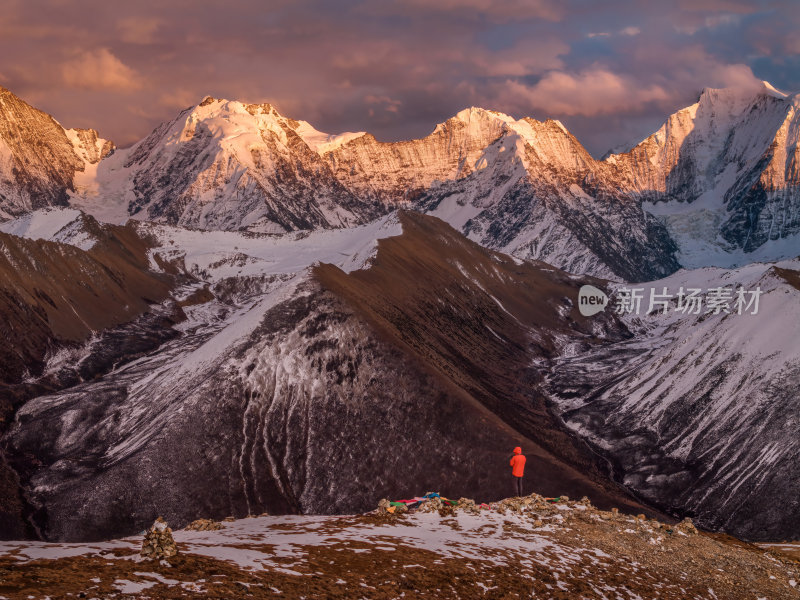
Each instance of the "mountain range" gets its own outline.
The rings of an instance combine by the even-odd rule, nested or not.
[[[758,540],[799,536],[797,411],[800,266],[797,171],[798,99],[764,84],[756,90],[705,90],[696,104],[670,116],[660,130],[626,152],[595,160],[557,120],[518,119],[477,107],[462,111],[420,140],[381,143],[368,133],[323,134],[307,123],[282,116],[272,106],[206,98],[131,147],[120,149],[90,130],[69,130],[4,89],[0,91],[0,306],[2,315],[0,405],[0,534],[59,540],[93,540],[134,533],[161,514],[177,525],[201,517],[271,513],[337,513],[362,511],[384,496],[412,496],[428,489],[489,500],[512,493],[504,468],[509,448],[521,445],[532,464],[531,482],[541,494],[587,496],[604,509],[616,506],[665,518],[692,515],[700,526]],[[720,285],[762,290],[760,314],[675,313],[629,314],[608,309],[588,318],[578,308],[579,289],[589,284],[613,298],[634,281],[641,288],[709,290]]]
[[[91,130],[65,130],[49,116],[34,109],[5,89],[0,92],[0,214],[11,217],[39,207],[72,205],[109,222],[124,223],[129,217],[206,230],[245,230],[272,233],[361,225],[400,207],[435,214],[483,245],[522,258],[538,259],[568,270],[633,282],[667,276],[681,267],[732,266],[793,256],[800,227],[798,152],[798,96],[781,93],[765,82],[757,89],[705,89],[697,103],[670,116],[660,129],[627,152],[595,160],[559,121],[518,120],[494,111],[471,107],[440,124],[425,138],[401,142],[380,142],[368,133],[324,134],[305,122],[283,117],[270,105],[205,98],[128,149],[118,149]]]

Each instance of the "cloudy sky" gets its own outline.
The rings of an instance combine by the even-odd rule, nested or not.
[[[800,91],[800,9],[795,1],[681,0],[671,2],[560,0],[343,0],[330,1],[276,0],[138,0],[134,2],[44,0],[4,0],[0,14],[0,83],[33,105],[54,115],[65,127],[92,127],[124,147],[206,95],[274,104],[284,115],[307,120],[325,132],[368,130],[384,141],[419,137],[462,108],[472,105],[503,111],[516,117],[559,118],[594,153],[640,138],[657,128],[667,114],[694,101],[703,87],[748,86],[763,78],[782,90]]]

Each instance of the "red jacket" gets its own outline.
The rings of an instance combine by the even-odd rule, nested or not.
[[[524,473],[524,469],[526,461],[526,457],[522,455],[520,446],[514,449],[514,455],[510,461],[510,465],[512,468],[512,475],[516,477],[523,477]]]

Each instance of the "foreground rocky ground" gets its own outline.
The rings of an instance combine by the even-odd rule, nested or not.
[[[391,514],[382,509],[366,515],[337,517],[263,516],[220,523],[204,522],[173,534],[179,554],[166,558],[142,558],[142,536],[100,543],[76,544],[28,542],[0,542],[0,598],[255,598],[270,597],[293,598],[561,598],[768,599],[800,598],[800,565],[795,544],[777,544],[764,549],[729,537],[698,532],[690,523],[668,524],[611,511],[598,511],[587,502],[564,500],[552,503],[534,495],[509,499],[481,508],[466,500],[453,507],[434,502],[411,514]],[[148,542],[147,553],[152,557],[153,545]],[[160,540],[165,525],[158,523]]]

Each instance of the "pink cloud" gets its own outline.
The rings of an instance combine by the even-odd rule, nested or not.
[[[365,103],[369,105],[381,105],[387,112],[398,113],[400,107],[402,103],[401,101],[393,99],[387,96],[383,96],[367,95],[364,99]]]
[[[631,78],[614,73],[602,67],[595,67],[576,73],[569,73],[561,71],[551,71],[544,75],[535,85],[529,86],[516,81],[507,81],[504,85],[504,100],[518,105],[540,110],[548,114],[593,116],[613,113],[624,110],[636,110],[648,103],[663,101],[669,98],[668,92],[659,85],[643,85]]]
[[[564,3],[553,0],[438,0],[434,2],[427,0],[397,0],[395,5],[405,10],[410,8],[427,12],[453,12],[465,15],[469,13],[478,14],[492,21],[504,21],[512,19],[542,19],[552,21],[558,21],[563,18],[565,10]]]
[[[131,91],[142,87],[142,79],[134,70],[124,64],[106,48],[101,48],[96,50],[86,51],[62,65],[62,75],[64,83],[68,86],[81,89],[102,90]]]
[[[121,40],[128,43],[141,44],[149,44],[156,41],[156,34],[162,23],[161,19],[150,17],[128,17],[117,22],[117,29]]]

